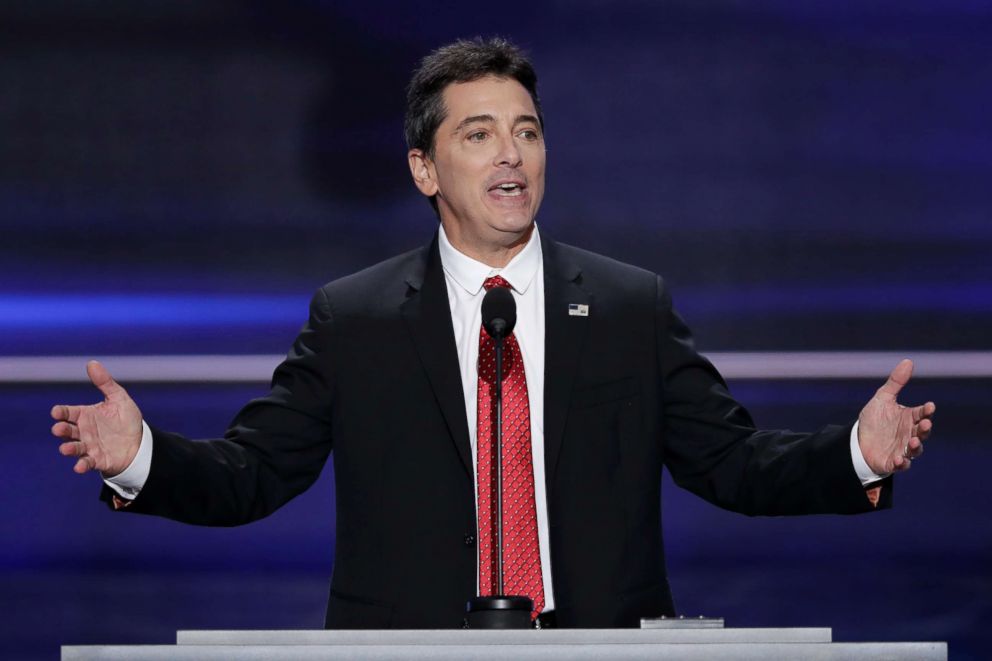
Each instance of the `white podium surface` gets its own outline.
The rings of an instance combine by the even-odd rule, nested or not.
[[[799,659],[818,661],[947,660],[946,642],[833,643],[830,628],[779,628],[757,629],[712,628],[706,629],[567,629],[509,631],[454,630],[378,631],[316,631],[294,630],[266,631],[178,631],[176,645],[86,646],[62,646],[62,659],[69,661],[162,661],[302,660],[351,659],[383,661],[395,659],[434,660],[477,660],[508,657],[533,661],[618,659],[623,660],[667,659],[693,661],[705,659],[771,661]]]
[[[546,661],[553,659],[584,661],[618,660],[641,661],[662,659],[691,661],[714,660],[772,661],[802,659],[812,661],[877,661],[888,660],[911,661],[947,660],[947,648],[945,643],[714,643],[624,644],[609,643],[605,644],[490,645],[486,644],[442,645],[297,645],[288,646],[256,645],[112,646],[63,646],[62,659],[66,661],[94,660],[107,661],[231,661],[235,660],[268,661],[351,659],[377,661],[405,660],[476,661],[512,656],[525,661]]]

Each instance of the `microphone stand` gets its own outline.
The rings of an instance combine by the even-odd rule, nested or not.
[[[496,397],[496,469],[495,474],[497,498],[496,511],[497,532],[496,536],[497,564],[497,579],[493,596],[475,596],[467,602],[467,615],[464,621],[464,628],[481,629],[528,629],[533,627],[531,616],[533,601],[528,596],[508,596],[503,594],[504,583],[503,576],[503,491],[502,478],[503,436],[502,413],[503,404],[502,391],[503,374],[502,373],[503,341],[506,329],[506,322],[502,319],[496,318],[492,324],[496,365],[495,383]]]
[[[503,348],[503,332],[498,332],[495,342],[495,354],[496,368],[495,379],[496,401],[496,439],[497,457],[495,475],[497,497],[496,512],[497,532],[496,536],[497,570],[497,581],[494,591],[496,595],[502,595],[504,591],[503,570],[503,486],[502,482],[503,430],[502,420],[503,404],[502,390],[503,376],[502,372],[503,368],[502,360]]]

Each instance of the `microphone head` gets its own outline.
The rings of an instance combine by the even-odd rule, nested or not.
[[[510,289],[503,287],[494,287],[486,292],[482,304],[482,324],[489,335],[495,339],[504,338],[512,332],[516,322],[516,305]]]

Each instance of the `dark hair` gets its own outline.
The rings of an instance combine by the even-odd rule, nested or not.
[[[504,38],[496,37],[485,40],[480,36],[470,40],[459,40],[441,47],[424,57],[412,77],[407,89],[407,100],[404,127],[408,149],[419,149],[433,159],[436,133],[447,112],[443,98],[444,89],[450,84],[469,82],[488,76],[515,79],[529,92],[543,130],[544,122],[537,90],[537,76],[532,64],[519,48]],[[430,201],[437,212],[436,201],[433,196]]]

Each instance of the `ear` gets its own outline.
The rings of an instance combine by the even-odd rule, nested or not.
[[[427,155],[420,149],[411,149],[408,153],[408,164],[415,184],[422,194],[429,197],[434,196],[438,191],[438,187],[435,168],[433,163]]]

